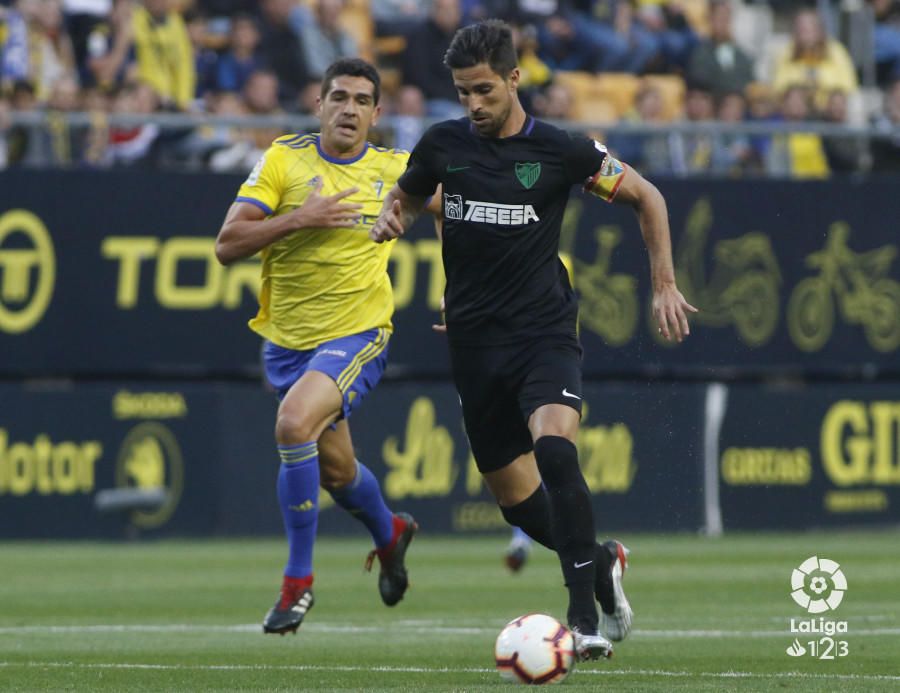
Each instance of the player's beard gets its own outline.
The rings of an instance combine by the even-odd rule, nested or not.
[[[511,113],[512,104],[510,101],[501,113],[496,116],[491,116],[480,125],[472,121],[480,135],[488,137],[494,137],[498,136]]]

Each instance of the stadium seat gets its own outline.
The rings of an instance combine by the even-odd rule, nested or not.
[[[573,102],[573,118],[583,122],[606,124],[615,122],[631,109],[640,84],[640,79],[631,73],[603,73],[596,75],[587,72],[565,71],[557,71],[554,76],[555,81],[567,87],[571,91]]]
[[[563,85],[569,89],[575,99],[580,98],[589,93],[593,85],[594,75],[588,72],[570,71],[563,71],[562,70],[554,72],[554,81]]]
[[[594,87],[594,93],[600,98],[610,103],[613,107],[618,117],[620,117],[632,109],[636,95],[641,85],[640,78],[630,73],[602,73],[597,76]]]
[[[586,123],[602,125],[607,125],[615,123],[619,118],[619,114],[611,103],[604,98],[600,98],[595,96],[592,96],[574,105],[573,103],[572,114],[573,120]]]

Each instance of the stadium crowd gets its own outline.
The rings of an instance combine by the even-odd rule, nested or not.
[[[384,78],[383,108],[389,124],[377,132],[382,144],[411,149],[425,128],[425,119],[463,116],[442,58],[456,29],[484,17],[502,17],[514,25],[522,73],[521,91],[526,107],[540,117],[589,123],[620,157],[651,174],[769,175],[813,178],[862,170],[900,171],[900,137],[864,138],[793,131],[756,135],[667,131],[664,123],[740,122],[870,124],[877,131],[896,133],[900,125],[900,0],[872,0],[862,10],[863,40],[845,44],[836,39],[833,25],[860,26],[858,21],[785,0],[772,5],[743,3],[737,0],[101,0],[0,0],[0,166],[173,166],[246,172],[279,132],[273,129],[212,126],[201,116],[312,114],[325,67],[337,57],[360,55],[377,63]],[[198,125],[163,129],[152,115],[161,112],[193,113]],[[664,125],[652,134],[616,134],[615,122]],[[32,112],[45,116],[41,128],[12,123],[10,114]],[[109,122],[110,113],[144,114],[146,121],[126,126]],[[72,124],[66,113],[89,112],[89,123]],[[859,86],[867,65],[872,68],[867,89]]]

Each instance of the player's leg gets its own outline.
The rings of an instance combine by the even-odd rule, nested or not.
[[[554,551],[555,545],[549,527],[549,503],[532,451],[519,456],[511,462],[497,469],[483,456],[484,468],[493,470],[483,472],[483,477],[488,488],[497,501],[504,518],[513,528],[517,528],[533,540]]]
[[[366,562],[366,567],[370,570],[376,556],[380,564],[378,584],[381,597],[386,605],[392,606],[401,600],[408,586],[405,553],[418,527],[413,518],[405,513],[392,514],[385,504],[379,484],[369,469],[355,459],[347,421],[353,412],[376,386],[386,368],[389,334],[386,329],[375,329],[330,341],[320,346],[309,364],[310,370],[317,370],[331,378],[341,397],[340,421],[322,433],[319,443],[335,454],[320,459],[325,484],[337,503],[364,523],[372,535],[375,545]]]
[[[498,501],[501,511],[509,524],[523,532],[532,540],[555,552],[556,548],[551,532],[551,512],[548,494],[541,482],[533,452],[522,455],[501,469],[484,474],[486,485]],[[596,557],[596,572],[594,586],[594,595],[601,607],[604,633],[612,640],[619,641],[625,638],[631,630],[632,615],[631,608],[622,588],[622,578],[627,567],[628,550],[617,540],[609,540],[595,545]]]
[[[569,596],[569,624],[585,636],[597,634],[599,620],[594,600],[598,595],[597,584],[608,580],[609,552],[597,545],[591,495],[580,469],[576,443],[581,411],[581,349],[574,336],[570,338],[540,339],[524,348],[518,365],[524,376],[518,390],[520,404],[534,443],[534,455],[549,501],[550,530],[556,547]],[[607,656],[612,652],[608,642],[598,634],[597,647],[585,654],[589,656]]]
[[[401,600],[408,586],[408,579],[405,564],[405,552],[417,529],[416,523],[408,513],[393,514],[386,505],[378,481],[370,470],[355,458],[349,426],[345,419],[324,431],[319,440],[320,464],[323,488],[329,491],[336,503],[365,525],[372,537],[376,549],[369,558],[379,557],[382,568],[379,581],[379,591],[386,604],[392,606]],[[367,566],[372,567],[369,559]]]
[[[502,407],[508,414],[501,416],[489,416],[483,409],[478,416],[477,409],[461,396],[467,432],[475,459],[488,487],[496,499],[505,518],[511,525],[520,527],[536,540],[554,551],[561,541],[555,533],[553,505],[542,481],[533,454],[520,451],[531,444],[527,428],[520,414],[514,411],[515,416],[508,416],[509,407]],[[572,585],[561,554],[558,550],[570,596],[569,623],[577,632],[576,647],[581,658],[593,658],[611,655],[612,646],[610,642],[597,633],[597,611],[593,604],[592,585],[579,582]],[[589,575],[592,579],[595,574],[592,570]]]
[[[503,515],[512,528],[512,537],[504,556],[505,565],[513,572],[518,572],[528,558],[533,539],[554,551],[549,531],[548,510],[549,506],[546,500],[546,493],[542,487],[540,477],[532,454],[528,453],[520,456],[508,464],[494,471],[484,472],[483,477],[487,486],[497,501]],[[486,469],[495,466],[487,464]]]
[[[280,598],[264,619],[264,633],[282,633],[296,630],[313,604],[312,587],[313,578],[312,561],[318,517],[318,498],[320,478],[317,440],[323,430],[340,414],[341,394],[332,380],[320,372],[307,370],[309,353],[276,348],[269,349],[266,358],[266,369],[272,383],[283,394],[276,421],[275,436],[281,461],[277,485],[277,493],[289,547]],[[299,372],[303,374],[284,392],[284,385]],[[292,376],[284,377],[290,371]]]
[[[534,451],[538,469],[547,491],[550,513],[550,529],[559,557],[565,582],[569,592],[569,624],[584,633],[593,633],[597,631],[599,619],[594,599],[593,588],[596,572],[595,553],[595,534],[592,503],[589,490],[580,470],[575,443],[579,420],[579,412],[565,405],[548,404],[540,407],[530,416],[529,425],[535,444]]]
[[[379,485],[371,471],[355,458],[348,422],[342,419],[324,431],[318,440],[320,458],[321,486],[330,493],[338,506],[346,510],[368,529],[377,547],[387,546],[392,537],[392,514],[385,504]]]
[[[511,572],[516,573],[522,570],[530,555],[532,547],[532,541],[528,534],[520,527],[513,525],[512,530],[511,538],[504,554],[504,563]]]

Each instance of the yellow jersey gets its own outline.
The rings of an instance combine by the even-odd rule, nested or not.
[[[318,134],[284,136],[276,139],[256,165],[239,191],[236,201],[253,203],[271,216],[287,213],[303,204],[320,179],[324,185],[320,195],[327,196],[356,186],[360,190],[343,201],[362,204],[359,222],[352,228],[303,228],[262,249],[262,271],[258,314],[249,323],[250,328],[276,345],[295,350],[309,350],[327,341],[376,328],[392,330],[393,296],[387,266],[392,243],[375,244],[369,237],[369,230],[379,215],[384,197],[407,167],[408,152],[377,147],[368,143],[359,155],[351,159],[335,159],[322,151]]]

